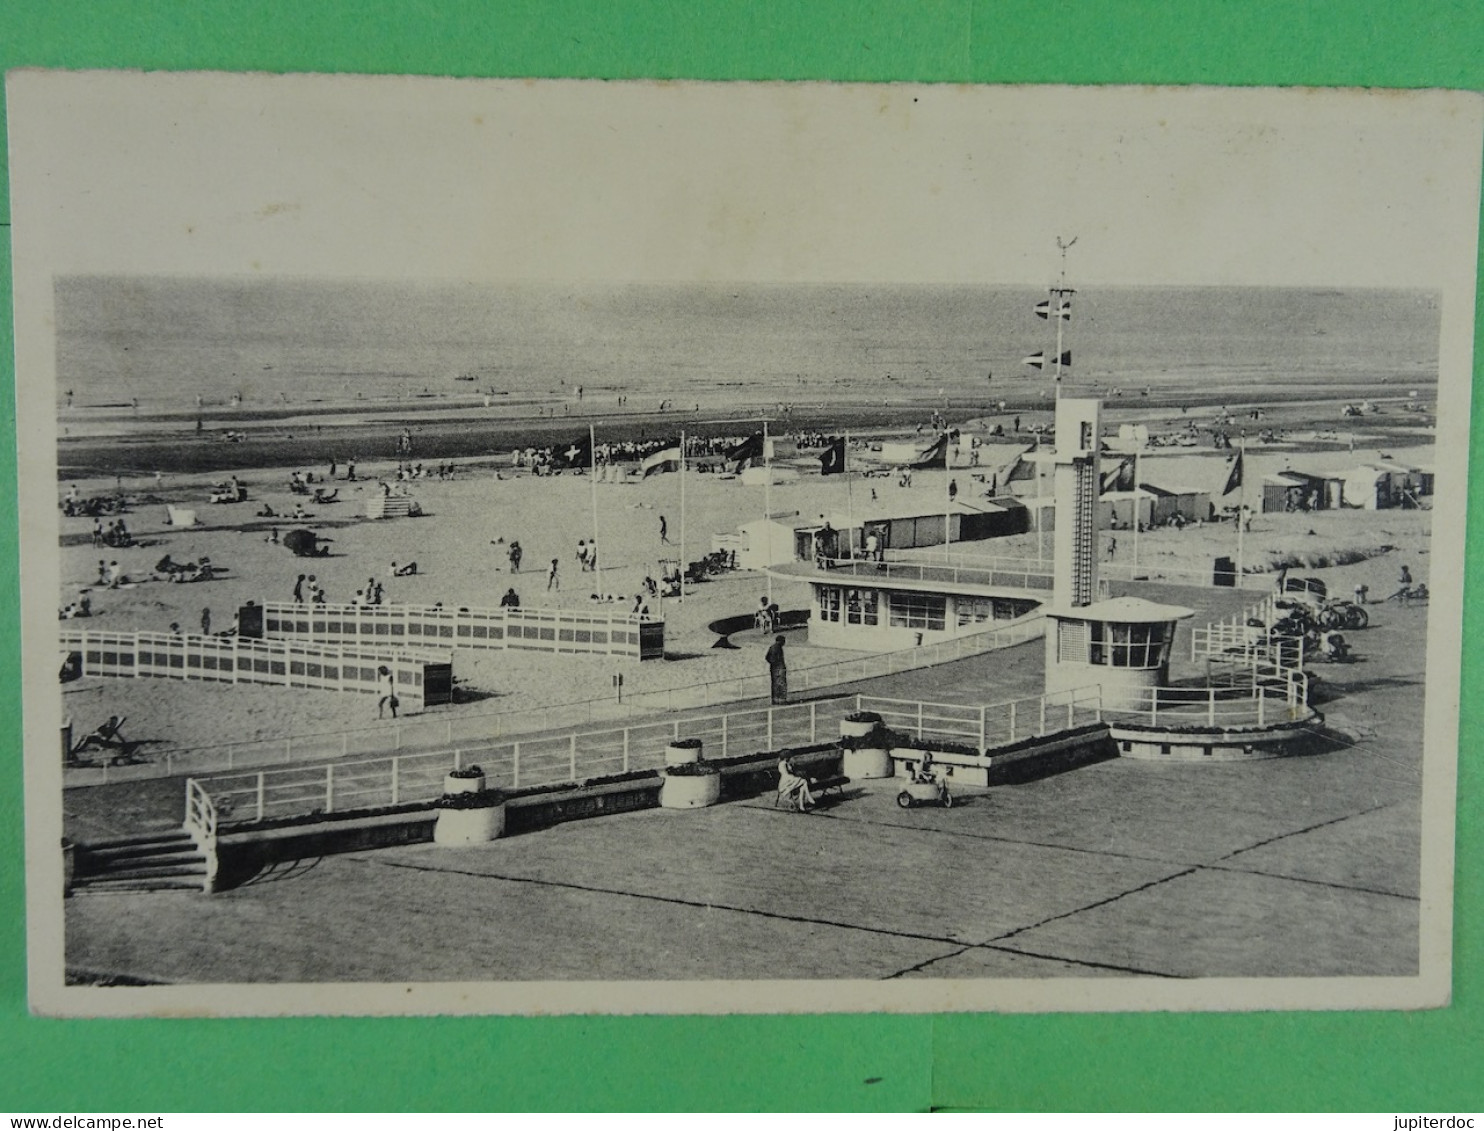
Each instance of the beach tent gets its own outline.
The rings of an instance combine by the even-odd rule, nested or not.
[[[1343,502],[1345,506],[1363,509],[1378,509],[1413,505],[1422,488],[1422,474],[1416,469],[1389,462],[1379,462],[1362,465],[1339,474],[1343,484]]]
[[[792,511],[742,523],[738,528],[739,542],[737,553],[739,567],[746,569],[761,569],[795,560],[795,529],[798,524],[798,511]]]

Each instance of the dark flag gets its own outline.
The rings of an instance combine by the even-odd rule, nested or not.
[[[1226,484],[1222,492],[1223,496],[1239,489],[1243,481],[1243,455],[1240,450],[1230,466]]]
[[[590,436],[584,435],[565,446],[559,447],[553,452],[553,466],[558,469],[581,468],[591,469],[593,461],[593,452]]]
[[[1133,459],[1129,457],[1122,460],[1112,470],[1103,472],[1102,476],[1101,493],[1106,493],[1110,491],[1130,491],[1135,489]]]
[[[764,455],[764,438],[762,432],[757,432],[732,449],[727,456],[727,460],[736,464],[735,470],[740,471],[751,462],[763,459]]]
[[[834,475],[843,473],[846,468],[846,455],[845,440],[843,436],[832,440],[819,457],[822,476]]]
[[[913,470],[947,469],[948,463],[947,451],[949,436],[945,433],[915,461],[908,466]]]
[[[1050,300],[1044,300],[1035,307],[1036,315],[1044,320],[1048,320],[1052,315]],[[1070,302],[1062,302],[1054,314],[1063,321],[1068,321],[1070,317]]]

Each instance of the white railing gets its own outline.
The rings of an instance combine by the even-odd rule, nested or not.
[[[681,717],[615,729],[541,736],[516,741],[358,761],[262,770],[252,773],[191,779],[190,786],[210,796],[223,818],[235,822],[383,807],[430,801],[441,795],[444,775],[451,769],[478,763],[491,784],[511,789],[580,781],[660,767],[666,744],[680,737],[700,738],[707,758],[713,760],[807,745],[836,738],[839,728],[831,723],[840,704],[808,703],[710,715]]]
[[[1053,585],[1052,575],[1028,567],[1033,563],[1025,559],[1013,567],[999,568],[980,565],[961,565],[949,560],[931,561],[908,561],[900,559],[877,561],[854,558],[822,559],[823,573],[840,578],[851,577],[907,583],[937,583],[953,585],[970,585],[1023,592],[1028,591],[1049,592]]]
[[[492,650],[516,649],[609,655],[645,659],[663,656],[664,621],[613,610],[578,610],[531,608],[450,608],[402,604],[361,605],[270,602],[261,606],[265,637],[301,637],[329,643],[347,643],[360,646],[392,644]]]
[[[256,683],[292,687],[385,694],[387,685],[379,670],[383,666],[393,673],[404,709],[414,712],[422,708],[425,667],[452,662],[448,652],[415,651],[403,645],[384,644],[378,649],[293,640],[257,640],[234,636],[225,637],[144,632],[134,633],[63,630],[58,641],[62,650],[80,655],[80,675],[168,678],[233,683]]]
[[[193,779],[188,779],[186,786],[186,801],[184,829],[203,850],[214,851],[217,839],[218,813],[212,798],[202,785]]]
[[[478,763],[491,784],[511,789],[572,783],[660,767],[665,746],[679,737],[700,739],[708,760],[767,753],[834,740],[838,735],[838,716],[851,709],[876,711],[891,729],[921,737],[974,744],[980,752],[1011,742],[1101,721],[1102,713],[1096,687],[981,706],[915,702],[859,695],[830,703],[810,703],[676,718],[613,729],[555,735],[414,754],[190,779],[187,788],[187,825],[192,824],[192,799],[199,795],[213,803],[222,820],[238,823],[430,802],[441,795],[444,775],[450,770]]]
[[[203,774],[356,757],[473,747],[518,735],[564,727],[584,727],[667,711],[702,709],[769,697],[769,676],[765,674],[704,682],[653,692],[625,693],[622,702],[612,697],[574,701],[528,710],[436,718],[403,719],[380,726],[215,745],[208,748],[158,751],[147,764],[67,769],[66,784],[78,786],[189,774]],[[789,669],[791,693],[823,690],[950,662],[1025,643],[1043,636],[1045,620],[1038,612],[994,628],[930,645]]]
[[[1309,714],[1303,675],[1290,673],[1287,678],[1276,677],[1272,684],[1256,680],[1249,687],[1150,687],[1121,693],[1118,700],[1104,703],[1104,716],[1112,723],[1177,731],[1197,729],[1239,729],[1299,721]]]
[[[858,710],[877,712],[889,729],[919,737],[974,745],[981,753],[1028,738],[1043,736],[1101,722],[1103,716],[1101,690],[1096,686],[978,706],[918,702],[862,695],[857,697]]]

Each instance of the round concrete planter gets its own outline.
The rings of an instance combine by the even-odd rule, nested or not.
[[[680,739],[669,744],[666,748],[664,756],[664,766],[671,766],[697,763],[701,761],[703,748],[701,740],[697,739]]]
[[[659,799],[660,807],[670,809],[688,809],[712,806],[719,800],[721,788],[721,774],[713,767],[706,767],[701,773],[665,773]]]
[[[890,778],[894,774],[892,757],[889,750],[869,747],[863,747],[855,749],[843,749],[841,773],[853,780]]]
[[[467,793],[479,793],[485,789],[485,778],[482,773],[472,776],[465,776],[467,772],[462,773],[456,771],[445,776],[443,787],[444,795],[453,795]]]
[[[501,836],[505,826],[505,806],[503,801],[492,805],[474,808],[439,808],[433,838],[436,844],[444,846],[462,846],[487,843]]]
[[[842,719],[839,725],[839,733],[841,738],[862,738],[869,735],[882,725],[882,717],[872,712],[861,712],[855,715],[849,716]]]

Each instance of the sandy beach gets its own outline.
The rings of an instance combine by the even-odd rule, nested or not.
[[[397,471],[394,461],[358,462],[355,483],[337,459],[337,502],[314,506],[303,522],[255,516],[265,504],[282,515],[304,500],[287,489],[291,471],[326,475],[328,465],[236,466],[249,501],[215,506],[206,501],[218,470],[70,479],[84,497],[121,493],[131,502],[125,516],[138,545],[122,549],[92,547],[90,517],[60,517],[63,567],[58,606],[87,591],[95,614],[71,625],[101,631],[199,631],[207,609],[213,633],[230,629],[242,603],[289,600],[299,574],[313,575],[331,602],[347,602],[374,577],[384,587],[386,602],[491,608],[512,587],[527,607],[631,609],[646,576],[658,577],[666,559],[694,560],[712,549],[712,537],[770,512],[800,520],[864,511],[926,514],[942,504],[951,477],[969,501],[988,493],[972,468],[917,473],[907,488],[891,477],[863,479],[871,440],[917,435],[901,425],[861,436],[849,476],[821,478],[815,457],[781,438],[775,459],[802,472],[799,481],[765,490],[726,475],[687,473],[683,524],[678,473],[618,485],[571,473],[540,477],[511,468],[508,452],[456,460],[452,478],[421,478],[405,485],[427,512],[418,519],[367,520],[365,505]],[[688,589],[686,600],[644,600],[667,624],[664,662],[503,652],[459,652],[454,665],[460,701],[434,711],[459,720],[617,698],[616,674],[628,695],[764,673],[763,640],[746,632],[735,649],[718,649],[710,621],[750,612],[767,592],[786,610],[806,607],[808,586],[740,569]],[[394,725],[377,717],[374,698],[347,693],[90,677],[64,686],[65,712],[82,732],[119,713],[147,759],[172,751]],[[1336,511],[1258,516],[1246,541],[1249,570],[1359,557],[1361,561],[1329,572],[1338,592],[1366,583],[1377,598],[1391,592],[1403,560],[1418,581],[1426,581],[1427,511]],[[1329,401],[1269,409],[1262,427],[1283,429],[1282,440],[1248,447],[1248,483],[1289,466],[1326,471],[1391,454],[1424,465],[1433,458],[1419,413],[1398,413],[1345,422]],[[1138,564],[1147,570],[1202,573],[1218,554],[1235,554],[1234,529],[1227,524],[1148,531],[1137,540]],[[1208,448],[1159,449],[1142,460],[1141,479],[1204,486],[1219,503],[1230,454]],[[180,562],[207,556],[225,574],[207,583],[173,584],[150,577],[165,554]],[[954,553],[1036,558],[1051,543],[1032,534],[954,546]],[[991,416],[964,424],[965,436],[982,435],[986,467],[1028,447],[1029,436],[993,437]],[[302,525],[331,539],[331,557],[300,560],[270,539]],[[791,664],[808,667],[853,655],[809,645],[803,632],[794,641]],[[596,518],[602,573],[580,571],[577,542],[592,538]],[[1133,565],[1134,539],[1122,531],[1103,535],[1116,563]],[[130,583],[116,590],[96,586],[99,562],[117,562]],[[199,526],[181,530],[168,526],[166,504],[195,508]],[[1196,415],[1175,412],[1143,414],[1155,432]],[[524,549],[521,573],[511,573],[507,550],[514,540]],[[393,578],[393,562],[419,564],[416,576]],[[491,449],[524,433],[509,430],[485,441]],[[216,444],[237,458],[272,453]],[[1108,428],[1135,411],[1113,403]],[[420,458],[431,469],[446,458],[431,449]],[[558,585],[547,586],[551,559],[558,561]],[[659,538],[663,516],[671,544]],[[131,441],[112,439],[121,453]]]

